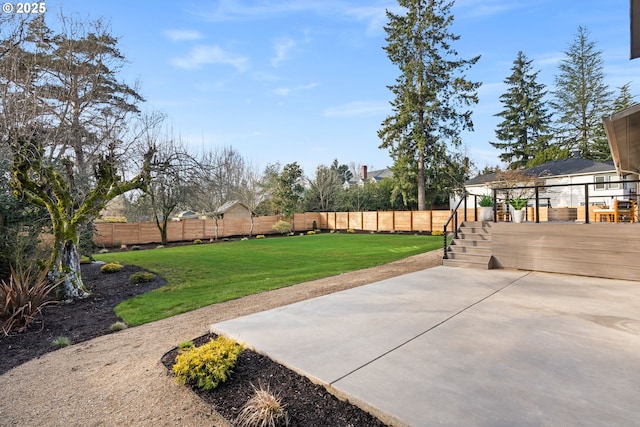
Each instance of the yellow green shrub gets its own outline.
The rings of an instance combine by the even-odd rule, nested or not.
[[[129,280],[131,284],[138,284],[143,283],[150,282],[154,281],[156,277],[154,273],[148,272],[138,272],[134,273],[129,276]]]
[[[107,263],[101,267],[101,272],[104,273],[113,273],[121,271],[123,269],[123,265],[119,263]]]
[[[211,390],[227,380],[230,376],[238,358],[244,348],[231,339],[222,336],[201,346],[188,349],[176,357],[176,362],[173,367],[173,371],[176,376],[176,381],[182,384],[191,384],[203,390]]]
[[[441,230],[432,230],[431,233],[432,236],[441,236],[443,235],[443,231]]]

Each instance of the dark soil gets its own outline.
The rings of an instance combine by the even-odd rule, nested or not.
[[[325,426],[340,427],[355,426],[362,427],[387,425],[368,413],[349,403],[338,399],[321,386],[277,363],[265,356],[249,350],[244,350],[239,357],[230,379],[212,391],[202,391],[192,385],[190,387],[201,399],[231,423],[236,419],[244,404],[253,394],[253,388],[268,388],[275,395],[281,398],[289,419],[289,426]],[[161,360],[170,372],[179,350],[175,349],[165,355]],[[195,345],[200,345],[217,337],[213,334],[209,334],[193,340]]]
[[[0,334],[0,375],[12,368],[57,349],[53,342],[57,337],[66,337],[74,344],[89,340],[113,332],[109,329],[113,323],[123,320],[115,315],[114,309],[120,302],[164,285],[166,281],[157,275],[155,281],[134,285],[130,284],[128,276],[142,269],[134,266],[126,266],[120,272],[107,274],[100,272],[101,264],[94,263],[82,265],[82,275],[85,285],[91,293],[89,297],[67,303],[63,302],[52,305],[45,306],[40,317],[25,332],[6,336]]]
[[[26,332],[5,337],[0,334],[0,375],[17,366],[56,349],[52,341],[59,337],[67,337],[75,344],[111,333],[110,326],[117,321],[121,321],[114,313],[114,309],[120,302],[164,285],[165,281],[159,277],[152,282],[135,285],[129,284],[129,276],[141,269],[128,265],[120,272],[108,274],[100,273],[100,264],[95,263],[82,266],[83,281],[91,293],[90,297],[68,303],[62,303],[45,307],[41,316]],[[252,386],[268,385],[271,391],[280,396],[286,408],[291,426],[386,426],[382,422],[361,409],[337,398],[318,385],[262,355],[246,349],[239,358],[231,379],[208,393],[191,388],[202,400],[228,420],[232,422],[253,392]],[[161,359],[167,368],[171,369],[177,350],[173,349]],[[214,336],[208,335],[192,340],[197,344],[202,344]]]

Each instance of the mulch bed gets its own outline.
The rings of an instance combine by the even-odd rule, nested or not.
[[[73,343],[79,343],[113,332],[109,329],[113,323],[122,320],[114,314],[114,308],[121,302],[166,284],[163,278],[157,276],[154,281],[135,285],[129,284],[129,275],[142,270],[137,266],[125,266],[120,272],[108,274],[100,272],[101,263],[82,264],[82,275],[85,285],[91,293],[89,297],[67,303],[59,303],[44,307],[41,317],[29,326],[28,331],[18,334],[11,334],[6,337],[0,333],[0,375],[12,368],[57,349],[53,342],[57,337],[66,337]]]
[[[26,332],[7,336],[0,335],[0,374],[56,349],[53,341],[59,337],[67,337],[75,344],[111,333],[110,326],[120,320],[112,311],[120,302],[164,285],[165,281],[159,276],[152,282],[135,285],[129,284],[129,275],[142,269],[128,265],[120,272],[108,274],[100,273],[100,264],[95,263],[82,266],[83,281],[91,293],[90,297],[80,300],[48,306],[43,309],[43,316],[31,325]],[[270,390],[281,397],[289,416],[290,426],[386,426],[382,422],[359,408],[337,398],[318,385],[264,356],[246,349],[240,356],[231,379],[212,391],[206,392],[192,389],[200,398],[229,421],[233,421],[243,405],[253,393],[252,386],[268,385]],[[176,348],[161,358],[164,365],[170,370],[175,360]],[[206,335],[193,340],[196,345],[206,342],[214,336]]]
[[[230,379],[211,391],[203,391],[191,385],[189,386],[202,400],[226,419],[232,421],[236,419],[244,404],[253,394],[253,388],[267,388],[275,395],[280,397],[289,418],[289,426],[321,426],[344,427],[352,426],[377,427],[386,425],[373,416],[357,407],[332,395],[323,387],[258,353],[245,349],[239,356]],[[179,350],[173,349],[162,358],[162,362],[170,372]],[[216,334],[209,334],[193,340],[195,346],[200,345],[216,338]]]

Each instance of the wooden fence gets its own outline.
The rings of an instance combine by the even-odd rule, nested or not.
[[[315,222],[317,227],[323,230],[342,230],[353,229],[359,231],[379,231],[428,232],[434,230],[442,230],[445,222],[452,213],[448,210],[436,210],[432,211],[390,211],[368,212],[331,212],[295,214],[291,222],[293,231],[300,232],[311,230]],[[205,240],[238,236],[246,236],[250,234],[251,227],[250,218],[229,218],[218,220],[190,220],[168,222],[167,237],[168,242],[187,241],[198,239]],[[161,241],[159,230],[154,222],[141,222],[137,223],[95,223],[94,243],[99,246],[110,247],[124,245],[131,245],[157,243]],[[274,234],[273,225],[282,218],[278,216],[260,216],[254,218],[254,222],[252,235],[267,234]],[[472,209],[468,214],[473,215]]]

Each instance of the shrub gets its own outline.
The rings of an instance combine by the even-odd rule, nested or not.
[[[351,229],[347,229],[347,233],[351,234],[355,234],[355,230],[350,228]]]
[[[173,371],[176,376],[176,382],[183,384],[191,384],[203,390],[211,390],[229,378],[236,363],[237,358],[244,348],[231,339],[222,336],[201,346],[191,348],[180,354],[176,358],[176,362],[173,367]]]
[[[178,345],[178,349],[183,351],[192,347],[193,347],[194,344],[192,340],[188,340],[188,341],[183,342]]]
[[[432,230],[431,233],[432,236],[442,236],[444,234],[442,230]]]
[[[66,347],[72,344],[71,340],[67,337],[63,336],[61,336],[54,339],[52,343],[55,347],[60,348]]]
[[[312,235],[316,234],[316,232],[312,230],[308,231],[307,230],[307,235]]]
[[[23,332],[35,319],[40,313],[44,306],[55,303],[48,295],[60,284],[52,282],[47,277],[47,270],[43,269],[34,274],[23,269],[15,270],[11,266],[9,282],[0,279],[0,326],[4,335],[8,335],[12,330]]]
[[[118,321],[111,324],[110,329],[112,332],[115,332],[123,330],[128,328],[128,326],[125,322],[119,321]]]
[[[137,284],[151,282],[155,280],[156,276],[154,273],[148,272],[137,272],[135,273],[134,273],[129,276],[129,280],[131,284]]]
[[[140,246],[136,245],[134,245],[129,249],[133,251],[139,250],[141,249]]]
[[[201,244],[202,244],[202,240],[200,239],[195,239],[193,242],[194,245]]]
[[[265,239],[265,235],[258,235],[257,234],[256,239]]]
[[[119,263],[107,263],[101,267],[101,272],[104,273],[113,273],[121,271],[123,269],[123,265]]]
[[[289,222],[280,220],[281,221],[276,222],[272,227],[272,229],[280,233],[281,234],[287,234],[291,232],[291,226]]]
[[[261,385],[260,389],[256,389],[252,384],[254,390],[254,394],[243,406],[236,420],[236,424],[240,427],[245,427],[262,426],[267,427],[288,426],[289,422],[288,416],[284,406],[281,402],[281,398],[270,391],[268,387],[264,387]]]

